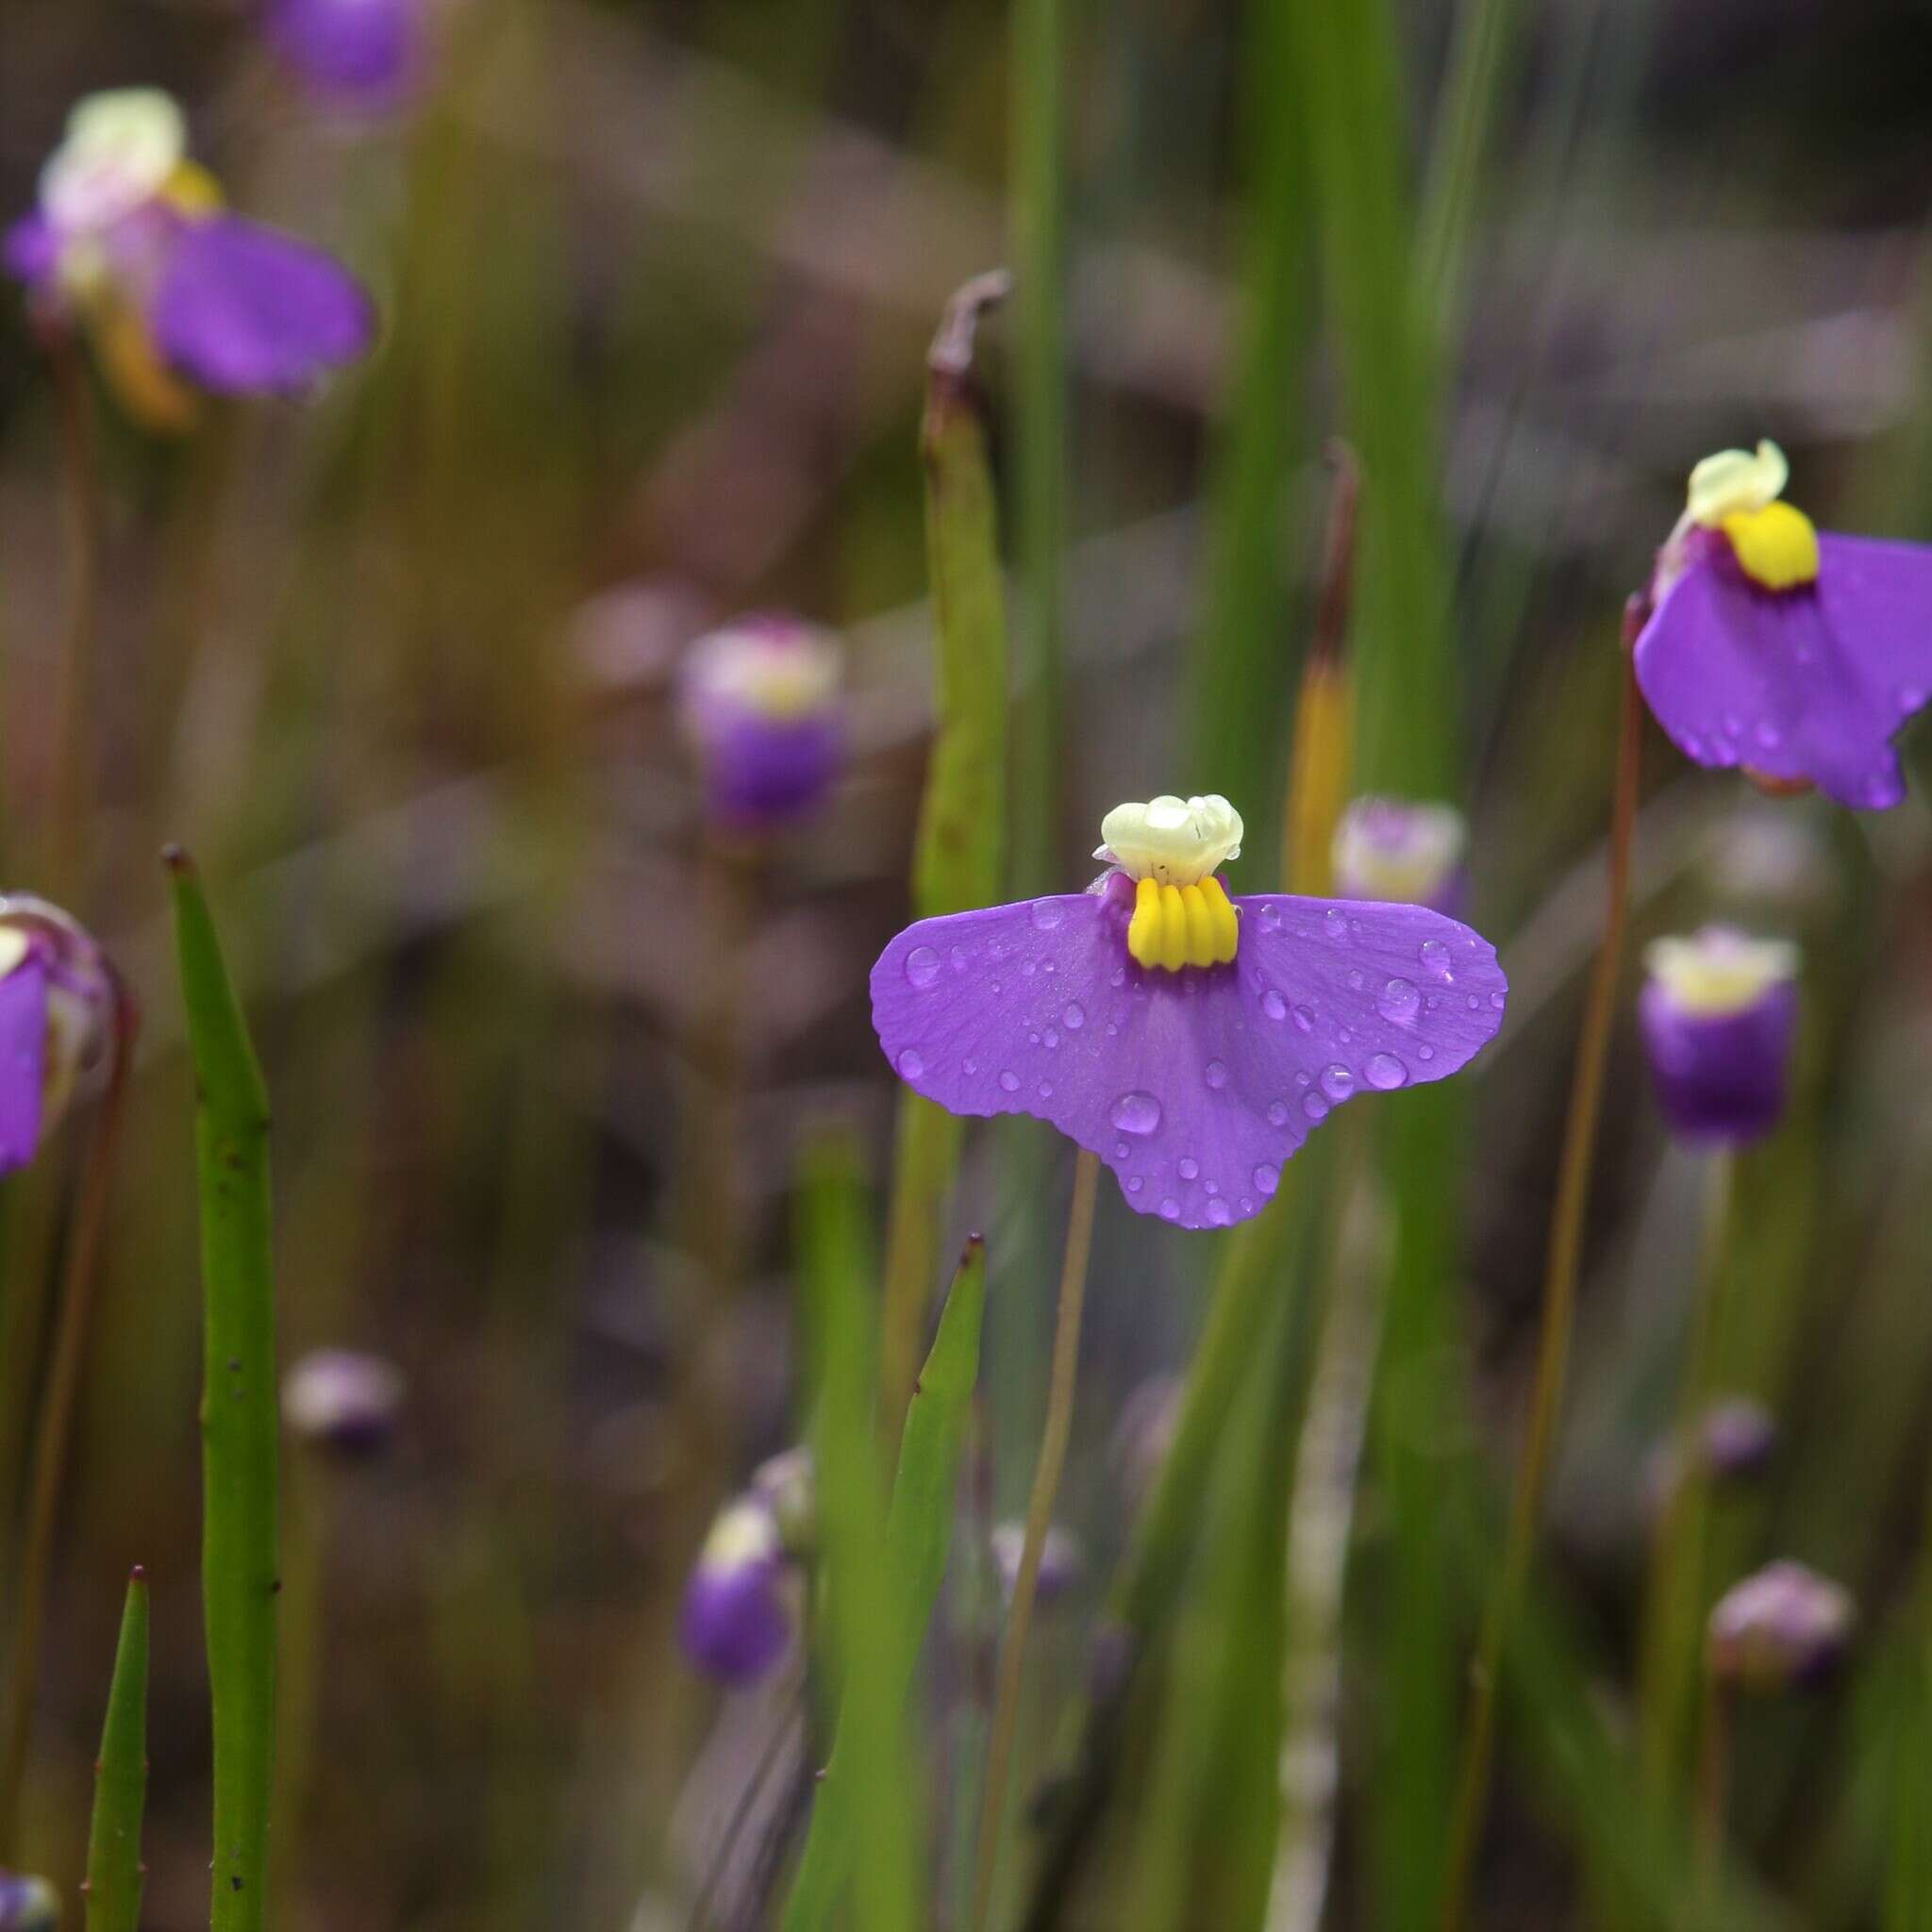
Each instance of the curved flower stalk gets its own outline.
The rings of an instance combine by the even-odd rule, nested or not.
[[[63,141],[42,169],[37,208],[8,229],[0,255],[8,273],[29,289],[40,315],[51,327],[79,327],[92,341],[106,377],[131,416],[160,432],[186,429],[197,416],[197,394],[287,394],[308,390],[323,374],[362,357],[375,338],[375,310],[360,285],[326,253],[270,227],[226,213],[215,178],[187,157],[185,119],[177,103],[159,90],[135,89],[92,94],[73,108]]]
[[[1932,547],[1818,532],[1803,513],[1781,499],[1790,466],[1776,444],[1762,441],[1755,453],[1732,449],[1706,458],[1691,472],[1686,509],[1659,555],[1650,591],[1655,608],[1635,645],[1635,669],[1643,695],[1663,729],[1689,758],[1710,768],[1739,767],[1780,784],[1813,785],[1841,804],[1859,808],[1890,808],[1906,795],[1892,735],[1932,696]]]
[[[918,922],[890,942],[871,974],[874,1025],[889,1060],[910,1086],[957,1114],[1026,1113],[1049,1122],[1110,1166],[1133,1209],[1191,1228],[1225,1226],[1258,1213],[1278,1186],[1281,1167],[1331,1109],[1363,1090],[1389,1091],[1441,1078],[1461,1069],[1498,1031],[1508,989],[1492,947],[1470,928],[1420,906],[1259,895],[1230,898],[1218,874],[1239,853],[1242,821],[1226,800],[1210,796],[1123,805],[1106,817],[1098,857],[1110,866],[1092,890]]]

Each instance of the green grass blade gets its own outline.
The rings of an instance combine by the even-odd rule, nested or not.
[[[146,1725],[149,1637],[148,1589],[143,1570],[136,1566],[128,1584],[98,1763],[87,1868],[86,1918],[88,1932],[138,1932],[144,1872],[140,1850],[147,1777]]]
[[[203,1574],[207,1644],[213,1711],[214,1824],[211,1932],[261,1932],[267,1918],[268,1830],[275,1752],[277,1561],[277,1396],[266,1091],[196,872],[184,853],[170,851],[180,975],[197,1088],[197,1130],[205,1327]]]
[[[914,854],[914,908],[920,918],[991,905],[999,894],[1004,845],[1008,674],[1006,591],[1001,571],[986,407],[974,375],[975,333],[981,315],[1006,294],[1006,277],[987,275],[961,288],[951,303],[930,351],[922,448],[925,473],[927,552],[935,611],[937,717]],[[908,1088],[898,1101],[893,1191],[889,1214],[882,1374],[889,1426],[903,1414],[959,1157],[962,1123]]]

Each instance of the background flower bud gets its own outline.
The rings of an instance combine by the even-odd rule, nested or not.
[[[295,1436],[342,1453],[368,1456],[385,1447],[391,1438],[407,1393],[406,1378],[393,1363],[377,1356],[327,1347],[304,1356],[292,1366],[283,1383],[282,1407],[285,1422]]]
[[[0,1872],[0,1932],[57,1932],[61,1917],[58,1894],[47,1879]]]
[[[750,1498],[765,1506],[774,1522],[787,1557],[795,1561],[808,1560],[815,1551],[817,1521],[814,1462],[810,1449],[800,1444],[770,1457],[754,1471],[749,1491]]]
[[[791,1641],[791,1616],[785,1591],[783,1548],[777,1524],[763,1501],[742,1496],[723,1510],[715,1521],[687,1585],[680,1624],[680,1641],[697,1668],[724,1683],[741,1686],[758,1680],[780,1660]]]
[[[1740,1581],[1719,1600],[1708,1620],[1707,1648],[1708,1667],[1719,1683],[1745,1691],[1769,1692],[1813,1684],[1829,1673],[1844,1654],[1856,1619],[1855,1606],[1845,1589],[1799,1562],[1782,1559]]]
[[[1778,1436],[1776,1421],[1763,1404],[1749,1396],[1733,1396],[1713,1404],[1704,1416],[1698,1437],[1707,1471],[1717,1479],[1737,1479],[1757,1475],[1766,1468],[1775,1451]]]
[[[1448,805],[1370,796],[1355,799],[1345,809],[1334,834],[1332,864],[1335,893],[1341,898],[1419,904],[1454,916],[1464,899],[1463,859],[1468,831],[1461,814]]]
[[[1084,1549],[1077,1537],[1058,1525],[1050,1525],[1045,1537],[1036,1586],[1036,1602],[1043,1606],[1068,1594],[1078,1583],[1085,1569]],[[1010,1601],[1017,1581],[1024,1542],[1024,1524],[1015,1521],[997,1524],[990,1533],[991,1549],[1004,1599]]]
[[[1738,1142],[1758,1138],[1774,1128],[1784,1109],[1797,1018],[1796,949],[1784,942],[1759,941],[1730,928],[1712,926],[1690,937],[1658,940],[1645,952],[1649,975],[1640,998],[1640,1024],[1660,1108],[1674,1132],[1690,1140]]]

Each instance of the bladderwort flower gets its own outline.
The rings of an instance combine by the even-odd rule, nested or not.
[[[1840,1585],[1801,1563],[1781,1559],[1745,1578],[1726,1591],[1709,1613],[1706,1658],[1714,1680],[1728,1689],[1762,1694],[1812,1686],[1830,1674],[1845,1655],[1856,1622],[1856,1609],[1850,1594]]]
[[[44,1878],[0,1872],[0,1932],[58,1932],[61,1917],[59,1898],[52,1884]]]
[[[808,814],[822,802],[844,769],[847,738],[842,694],[843,652],[835,635],[792,617],[770,613],[748,616],[698,640],[688,652],[681,671],[678,699],[680,722],[704,775],[708,817],[724,830],[741,835],[770,832]]]
[[[1449,805],[1371,796],[1353,800],[1338,823],[1332,848],[1332,871],[1337,892],[1347,898],[1417,904],[1455,917],[1463,903],[1467,825],[1461,814]]]
[[[1689,758],[1710,768],[1738,767],[1784,784],[1811,784],[1843,805],[1868,809],[1896,806],[1906,793],[1892,736],[1932,695],[1932,547],[1819,532],[1802,512],[1781,499],[1790,466],[1775,443],[1761,441],[1755,453],[1730,449],[1704,459],[1691,473],[1686,508],[1658,557],[1650,592],[1654,608],[1635,645],[1635,672],[1642,692],[1660,725]]]
[[[87,1074],[100,1061],[116,1022],[117,1001],[111,974],[97,944],[68,914],[31,894],[0,895],[0,1174],[26,1166],[65,1112]]]
[[[1111,1167],[1131,1208],[1186,1228],[1225,1226],[1259,1212],[1278,1187],[1281,1167],[1331,1109],[1363,1090],[1387,1091],[1444,1077],[1464,1066],[1499,1029],[1508,989],[1492,947],[1470,928],[1420,906],[1266,894],[1230,898],[1219,874],[1239,853],[1243,823],[1225,798],[1211,796],[1123,804],[1105,817],[1098,857],[1109,868],[1086,893],[1054,896],[918,922],[889,942],[870,975],[874,1026],[889,1061],[909,1086],[958,1115],[1025,1113],[1047,1121]]]
[[[386,1448],[392,1438],[407,1396],[407,1381],[400,1368],[384,1357],[341,1348],[324,1348],[309,1352],[297,1360],[285,1377],[281,1398],[284,1422],[297,1438],[345,1456],[370,1457]]]
[[[1795,981],[1800,956],[1787,941],[1757,940],[1728,926],[1708,926],[1690,936],[1660,939],[1645,949],[1648,975],[1639,1002],[1640,1025],[1659,1106],[1674,1131],[1689,1140],[1736,1144],[1759,1138],[1774,1129],[1784,1110],[1798,1009]]]
[[[269,42],[306,90],[329,106],[365,113],[383,113],[405,103],[420,84],[426,64],[428,33],[427,0],[269,0],[264,27]]]
[[[1036,1603],[1042,1607],[1064,1598],[1077,1587],[1085,1573],[1085,1550],[1077,1535],[1055,1524],[1047,1529],[1036,1583]],[[995,1525],[990,1532],[989,1541],[995,1574],[1004,1599],[1010,1604],[1016,1585],[1023,1555],[1025,1524],[1014,1520]]]
[[[327,254],[278,230],[226,213],[214,177],[186,156],[186,124],[179,105],[159,90],[133,89],[92,94],[73,108],[63,140],[42,169],[37,208],[12,225],[2,251],[7,271],[29,289],[39,314],[49,324],[84,329],[118,398],[137,420],[157,430],[182,430],[196,418],[196,391],[221,394],[283,394],[307,391],[325,372],[359,358],[374,340],[374,308],[359,284]]]
[[[708,1675],[731,1686],[746,1686],[766,1674],[785,1655],[791,1640],[792,1615],[788,1591],[787,1557],[778,1524],[764,1501],[750,1495],[735,1498],[716,1517],[688,1582],[680,1620],[680,1642],[692,1662]]]

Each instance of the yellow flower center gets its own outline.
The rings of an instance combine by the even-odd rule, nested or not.
[[[1709,927],[1692,935],[1656,939],[1645,950],[1645,966],[1683,1011],[1704,1018],[1729,1017],[1751,1008],[1776,985],[1796,977],[1800,962],[1798,949],[1788,941],[1757,940],[1728,927]]]
[[[1745,575],[1767,591],[1783,591],[1816,582],[1819,572],[1819,543],[1814,526],[1803,512],[1779,500],[1755,509],[1733,511],[1724,516],[1720,525]]]
[[[1210,875],[1197,884],[1177,886],[1144,877],[1137,882],[1135,909],[1126,934],[1129,953],[1143,968],[1178,972],[1187,967],[1203,968],[1231,962],[1237,954],[1240,919],[1218,879]]]

